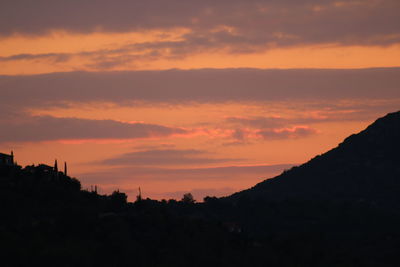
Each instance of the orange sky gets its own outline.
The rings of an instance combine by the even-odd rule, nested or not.
[[[95,4],[41,0],[32,5],[18,6],[12,1],[6,0],[0,13],[0,109],[1,115],[0,152],[7,152],[12,149],[19,164],[53,163],[55,158],[69,163],[70,173],[80,179],[85,188],[96,183],[102,192],[108,193],[116,189],[125,190],[133,201],[138,187],[142,188],[145,197],[160,198],[179,198],[184,192],[192,192],[199,201],[206,195],[222,196],[247,188],[292,166],[301,163],[335,146],[347,136],[361,130],[378,117],[399,108],[400,100],[399,75],[400,59],[399,2],[394,0],[338,1],[299,1],[295,3],[239,0],[215,2],[175,1],[168,3],[152,0],[140,5],[134,1],[111,2],[103,1]]]
[[[88,71],[109,70],[151,70],[176,68],[181,69],[216,68],[350,68],[391,67],[399,66],[400,50],[400,44],[395,44],[388,46],[366,46],[356,45],[344,46],[339,44],[305,45],[290,47],[274,47],[248,53],[233,54],[225,49],[213,50],[204,52],[190,53],[182,57],[163,57],[156,58],[143,56],[147,51],[140,52],[128,51],[111,57],[135,56],[139,57],[132,60],[123,61],[118,64],[105,67],[96,65],[96,60],[84,53],[97,53],[112,50],[116,47],[123,47],[127,45],[155,42],[179,41],[188,30],[182,29],[176,29],[168,31],[135,32],[123,33],[108,33],[72,34],[57,32],[38,37],[12,36],[3,38],[0,43],[0,57],[11,57],[15,55],[47,55],[51,54],[70,55],[68,59],[58,60],[48,56],[41,58],[25,58],[0,62],[0,74],[7,75],[30,74],[37,74],[53,72],[84,70]],[[168,50],[163,52],[168,54]]]

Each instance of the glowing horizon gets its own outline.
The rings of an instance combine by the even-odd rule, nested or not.
[[[221,196],[250,187],[264,179],[272,177],[294,164],[299,164],[335,146],[350,134],[360,131],[377,118],[400,108],[400,59],[399,2],[394,0],[336,1],[299,1],[291,3],[275,1],[172,1],[150,0],[145,3],[121,1],[73,2],[42,0],[19,6],[14,1],[6,0],[0,11],[0,124],[0,152],[7,152],[13,149],[19,164],[46,163],[51,165],[55,158],[69,163],[70,173],[80,179],[84,188],[96,183],[101,192],[108,193],[117,188],[127,192],[132,201],[140,185],[146,198],[177,198],[185,192],[192,192],[198,201],[207,195]]]

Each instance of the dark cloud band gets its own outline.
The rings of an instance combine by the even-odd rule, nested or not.
[[[221,0],[217,1],[175,0],[166,1],[162,0],[135,1],[119,0],[114,1],[102,0],[72,0],[68,1],[44,0],[31,1],[27,0],[2,0],[0,12],[0,35],[4,36],[16,33],[38,35],[53,30],[60,30],[85,33],[98,31],[113,32],[122,32],[153,29],[171,29],[179,27],[189,28],[192,32],[184,38],[184,44],[191,49],[195,47],[227,47],[234,51],[252,51],[272,45],[285,46],[310,44],[333,43],[349,45],[386,45],[400,42],[400,17],[398,13],[400,2],[396,0],[366,0],[362,1],[356,0],[339,1],[335,0],[300,0],[296,1],[256,0]]]
[[[121,105],[131,104],[136,101],[146,101],[152,103],[173,103],[243,101],[307,100],[364,99],[391,99],[400,98],[400,68],[379,68],[375,69],[347,69],[342,70],[328,69],[302,69],[280,70],[242,69],[211,69],[189,70],[149,71],[104,72],[76,72],[23,76],[0,76],[0,108],[11,110],[20,110],[24,108],[30,108],[52,106],[59,106],[63,104],[97,102],[109,102]]]

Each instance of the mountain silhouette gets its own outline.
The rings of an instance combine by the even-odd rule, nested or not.
[[[368,200],[397,200],[400,192],[400,111],[387,115],[377,120],[360,133],[349,136],[335,148],[310,160],[309,162],[286,171],[274,178],[263,181],[252,188],[232,195],[227,199],[234,200],[245,197],[254,199],[259,198],[274,200],[280,200],[298,198],[314,200],[319,199],[357,199],[361,201]]]
[[[221,199],[217,201],[210,198],[207,212],[214,210],[213,216],[233,222],[240,227],[241,233],[253,241],[249,251],[257,250],[261,253],[256,255],[255,266],[318,266],[399,266],[400,238],[400,111],[387,115],[377,120],[360,133],[351,135],[335,148],[321,155],[315,157],[306,163],[292,168],[273,178],[265,180],[251,188]]]

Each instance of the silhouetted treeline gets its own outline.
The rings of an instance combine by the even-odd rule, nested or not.
[[[228,232],[223,224],[217,221],[206,219],[204,215],[198,212],[193,199],[188,195],[181,201],[157,201],[146,199],[128,203],[126,195],[122,192],[115,191],[110,195],[101,195],[94,191],[81,190],[79,181],[59,173],[44,171],[38,166],[29,166],[23,169],[19,166],[2,166],[0,170],[0,197],[2,217],[0,224],[0,250],[4,256],[2,266],[150,266],[188,266],[203,266],[212,260],[223,265],[230,263],[232,259],[230,255],[234,255],[244,241]]]

